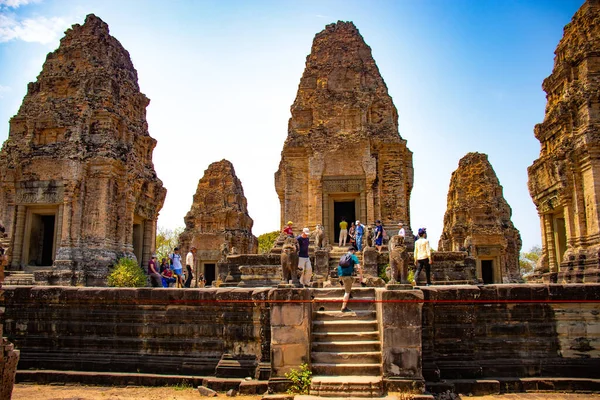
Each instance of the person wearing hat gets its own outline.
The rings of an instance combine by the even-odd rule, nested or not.
[[[400,236],[401,240],[400,244],[404,243],[405,237],[405,230],[402,222],[399,222],[398,225],[399,227],[398,236]]]
[[[312,275],[312,268],[309,256],[309,244],[310,240],[308,235],[310,234],[310,229],[306,227],[302,229],[302,234],[297,237],[298,246],[299,250],[299,255],[298,268],[302,269],[302,274],[300,278],[300,283],[305,287],[309,287]]]
[[[292,227],[293,223],[292,221],[288,221],[287,225],[284,227],[283,232],[286,236],[293,237],[293,231]]]
[[[415,242],[414,249],[414,258],[415,266],[418,266],[413,279],[413,284],[415,284],[424,266],[425,270],[427,283],[427,286],[431,285],[431,276],[430,278],[432,260],[430,244],[427,238],[426,232],[425,228],[419,228],[418,233],[419,239]]]
[[[376,220],[375,235],[375,248],[376,246],[378,252],[381,253],[383,242],[383,228],[380,220]]]
[[[158,268],[156,258],[156,254],[153,254],[148,264],[148,273],[150,277],[151,286],[154,287],[161,287],[162,285],[162,278],[159,272],[158,273]]]
[[[361,224],[359,220],[356,220],[355,227],[356,246],[358,251],[362,251],[363,241],[363,237],[365,229],[364,225]]]
[[[345,265],[338,265],[338,276],[344,288],[344,296],[343,296],[341,312],[351,312],[353,311],[346,306],[350,297],[353,281],[354,283],[354,278],[352,275],[354,270],[354,266],[356,265],[361,275],[361,285],[366,286],[362,281],[362,269],[360,265],[359,261],[355,254],[356,249],[353,247],[349,247],[347,255],[340,257],[340,264],[345,262],[341,259],[346,259],[348,261],[348,265],[344,266]]]

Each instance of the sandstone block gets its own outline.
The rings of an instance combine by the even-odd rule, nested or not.
[[[217,392],[204,386],[198,386],[198,388],[197,388],[200,395],[200,396],[205,397],[217,397]]]

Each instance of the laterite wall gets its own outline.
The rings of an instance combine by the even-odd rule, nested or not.
[[[423,373],[426,380],[496,377],[576,377],[597,378],[600,365],[600,285],[586,284],[560,285],[556,284],[540,285],[500,285],[441,287],[432,286],[423,289],[425,303],[423,307]]]

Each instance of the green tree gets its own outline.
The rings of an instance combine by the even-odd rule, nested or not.
[[[145,273],[135,260],[128,258],[120,258],[109,275],[107,281],[108,286],[113,287],[145,287],[147,282],[147,278]]]
[[[182,233],[184,229],[183,227],[179,227],[173,230],[163,227],[159,227],[156,237],[156,247],[157,261],[159,264],[162,258],[167,258],[168,256],[178,244],[180,234]]]
[[[269,252],[273,246],[278,237],[279,237],[280,233],[279,231],[272,231],[274,232],[265,233],[259,236],[258,237],[258,250],[259,254],[264,254]]]
[[[536,266],[536,265],[542,254],[542,250],[540,246],[535,245],[527,252],[521,252],[519,262],[522,277],[526,277],[532,274]]]

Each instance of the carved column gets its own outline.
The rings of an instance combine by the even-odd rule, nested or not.
[[[26,207],[22,205],[17,205],[15,231],[13,246],[13,251],[11,263],[11,268],[18,268],[23,264],[21,263],[22,257],[23,248],[25,229],[25,223]]]

